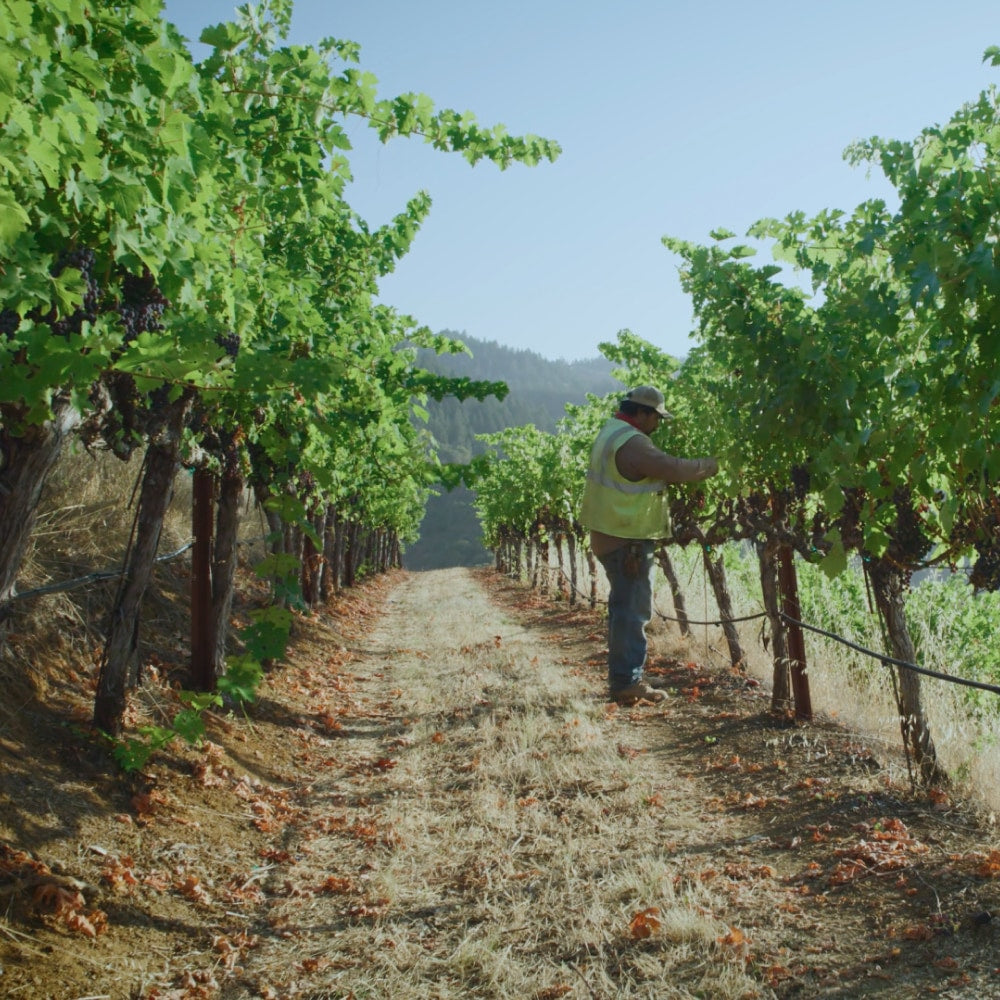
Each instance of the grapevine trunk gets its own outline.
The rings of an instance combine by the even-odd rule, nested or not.
[[[164,517],[173,493],[173,486],[180,462],[181,431],[191,403],[191,396],[185,396],[168,405],[163,425],[147,449],[137,517],[135,539],[114,608],[103,653],[94,708],[94,724],[112,737],[121,733],[126,703],[126,691],[139,682],[137,653],[140,610],[151,577]]]
[[[920,675],[914,671],[900,668],[898,672],[898,702],[903,745],[912,756],[925,786],[944,782],[945,778],[938,766],[936,750],[931,735],[922,700]],[[918,658],[905,618],[905,601],[906,577],[903,571],[884,558],[873,563],[869,569],[877,607],[885,627],[894,658],[914,664]]]
[[[0,432],[0,448],[3,454],[0,469],[0,604],[8,600],[14,591],[17,576],[29,544],[35,521],[37,506],[46,480],[62,450],[63,444],[80,422],[80,415],[66,399],[55,401],[53,418],[38,426],[30,426],[19,436],[5,429]],[[3,412],[4,424],[11,415]]]
[[[792,710],[792,697],[790,677],[790,660],[787,639],[787,632],[781,617],[778,577],[778,542],[773,540],[757,541],[757,547],[760,569],[762,599],[769,620],[773,662],[772,711],[783,713]]]

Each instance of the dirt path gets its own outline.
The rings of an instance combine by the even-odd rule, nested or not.
[[[704,672],[696,649],[663,630],[653,630],[651,668],[672,680],[672,697],[662,705],[620,710],[603,699],[603,628],[598,614],[550,602],[487,571],[443,570],[378,580],[343,598],[331,612],[299,620],[289,661],[269,675],[249,719],[214,717],[205,747],[166,752],[130,787],[61,721],[74,708],[51,698],[3,719],[0,851],[0,996],[172,1000],[333,998],[591,998],[1000,997],[994,914],[1000,909],[990,837],[949,800],[913,798],[890,783],[885,750],[873,751],[836,726],[776,726],[758,689],[737,675]],[[59,911],[58,885],[86,898],[86,906]],[[71,924],[70,914],[87,917],[99,933],[92,941]]]
[[[897,785],[906,764],[892,748],[872,748],[840,726],[819,722],[803,726],[780,724],[769,714],[767,694],[737,674],[706,671],[697,661],[699,644],[655,624],[651,630],[650,671],[674,682],[667,705],[606,715],[606,738],[627,739],[642,750],[642,764],[684,800],[696,824],[672,849],[681,881],[710,885],[737,942],[745,939],[745,956],[759,982],[780,997],[1000,997],[1000,971],[995,960],[1000,893],[995,883],[1000,861],[993,830],[938,790],[929,800]],[[519,620],[541,630],[561,616],[549,603],[532,601]],[[593,684],[600,698],[602,656],[599,632],[590,633]],[[518,588],[491,585],[495,598],[525,604]]]

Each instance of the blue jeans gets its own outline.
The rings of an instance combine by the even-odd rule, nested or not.
[[[641,681],[647,652],[645,629],[651,618],[652,606],[651,576],[653,565],[654,541],[638,541],[622,547],[598,558],[605,570],[610,586],[608,606],[608,682],[612,692]],[[633,574],[626,567],[629,550],[634,547],[638,555],[638,570]]]

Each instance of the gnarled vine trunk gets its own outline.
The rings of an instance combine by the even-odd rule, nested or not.
[[[178,472],[182,430],[191,402],[191,397],[186,395],[167,405],[164,421],[147,446],[144,473],[140,493],[135,535],[112,614],[101,662],[94,708],[94,722],[96,727],[112,736],[120,735],[126,704],[126,692],[139,682],[138,639],[141,605],[151,578],[164,518],[172,496],[175,476]]]
[[[565,569],[565,560],[563,548],[563,543],[565,536],[563,532],[559,532],[554,535],[554,541],[556,553],[557,567],[557,590],[558,596],[562,599],[569,600],[568,576]]]
[[[568,559],[570,570],[570,586],[569,602],[572,606],[576,604],[578,595],[577,539],[575,533],[571,530],[566,535]]]
[[[771,707],[773,711],[784,713],[793,710],[790,668],[790,660],[787,639],[787,631],[781,616],[781,603],[779,583],[779,542],[769,539],[756,542],[760,571],[762,597],[770,627],[773,667]]]
[[[196,468],[193,473],[192,490],[192,533],[193,539],[189,594],[191,687],[197,691],[214,691],[214,673],[211,655],[212,650],[211,625],[211,563],[214,529],[213,520],[215,476],[208,468]]]
[[[548,534],[544,536],[540,536],[536,543],[539,578],[540,578],[540,593],[544,595],[548,595],[550,591],[551,578],[550,555],[550,546]]]
[[[14,593],[17,576],[28,548],[37,513],[38,503],[47,478],[58,458],[66,440],[81,422],[81,415],[64,399],[55,399],[53,403],[54,417],[40,425],[27,427],[21,434],[15,435],[6,428],[0,429],[0,606]],[[5,407],[0,413],[5,425],[18,419],[18,415],[9,413]]]
[[[320,581],[320,600],[325,603],[339,588],[339,568],[336,552],[336,525],[337,519],[335,507],[331,504],[327,506],[322,538],[323,548],[323,571]]]
[[[668,554],[666,546],[661,544],[656,549],[655,558],[670,586],[674,611],[681,636],[687,637],[691,635],[691,629],[689,623],[683,594],[680,587],[678,578]]]
[[[319,547],[309,534],[303,533],[303,550],[300,574],[302,597],[307,607],[314,608],[321,601],[325,560],[322,547],[325,534],[327,514],[322,510],[314,514],[311,525],[320,543]]]
[[[211,579],[210,639],[211,645],[209,656],[216,679],[224,672],[226,659],[238,556],[237,551],[237,539],[240,521],[240,511],[245,485],[243,476],[236,474],[224,474],[220,479],[216,518],[215,541],[212,554]]]
[[[712,553],[706,545],[701,545],[703,563],[714,593],[722,624],[722,628],[727,644],[731,665],[736,666],[743,664],[745,659],[737,629],[735,624],[731,598],[728,588],[722,555],[720,554],[714,558]]]
[[[356,521],[349,521],[346,527],[343,583],[347,587],[353,587],[356,582],[356,575],[361,559],[361,527]]]
[[[205,469],[197,469],[194,476],[194,498],[193,523],[195,542],[192,557],[191,603],[191,668],[193,690],[214,691],[216,679],[224,673],[237,560],[237,537],[240,520],[240,505],[245,481],[241,474],[226,473],[220,479]]]
[[[596,608],[597,604],[598,581],[597,562],[595,557],[589,545],[586,548],[586,558],[590,582],[589,593],[589,606],[592,610]]]
[[[922,702],[921,677],[916,671],[890,665],[888,669],[897,671],[899,720],[904,744],[917,766],[921,781],[927,786],[946,779],[938,766],[936,752]],[[877,607],[884,623],[894,659],[915,664],[916,651],[905,620],[905,592],[908,579],[898,567],[885,558],[869,565],[869,573]]]
[[[331,554],[332,577],[331,584],[334,590],[338,592],[345,586],[346,569],[347,533],[348,524],[342,513],[338,509],[335,513],[333,520],[333,534]]]

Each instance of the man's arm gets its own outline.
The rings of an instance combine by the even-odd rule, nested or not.
[[[714,457],[686,459],[669,455],[657,448],[646,435],[636,435],[619,448],[615,456],[617,469],[625,478],[634,481],[644,478],[651,478],[670,483],[698,482],[718,473],[718,463]]]

